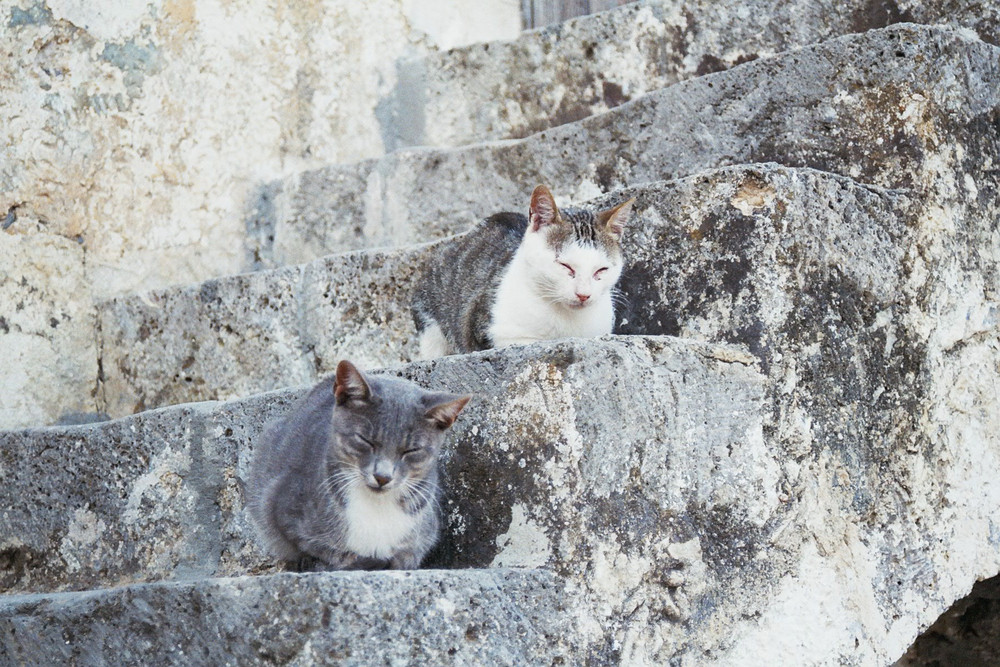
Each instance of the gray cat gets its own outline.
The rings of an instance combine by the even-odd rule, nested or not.
[[[466,234],[446,243],[429,262],[414,295],[413,314],[419,337],[421,359],[569,336],[590,337],[611,333],[614,322],[613,290],[622,272],[621,236],[634,199],[599,213],[576,208],[559,211],[549,190],[541,184],[532,193],[528,216],[507,212],[493,215]]]
[[[416,569],[438,538],[440,522],[438,514],[439,487],[437,457],[446,432],[471,397],[427,391],[406,380],[362,374],[347,360],[340,362],[334,377],[321,381],[288,416],[267,428],[254,454],[248,482],[249,510],[269,550],[298,570],[376,569]]]

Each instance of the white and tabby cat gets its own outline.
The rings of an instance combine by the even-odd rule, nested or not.
[[[592,337],[610,333],[614,324],[613,290],[622,272],[621,237],[634,200],[629,200],[610,209],[597,212],[573,208],[559,210],[549,190],[541,184],[532,193],[528,216],[507,212],[495,214],[464,235],[443,246],[430,261],[414,295],[413,313],[420,339],[420,357],[425,358],[564,337]]]
[[[319,383],[288,416],[268,427],[256,447],[248,481],[248,507],[266,546],[273,554],[299,570],[417,568],[439,537],[437,456],[446,432],[470,397],[427,391],[406,380],[379,376],[365,376],[347,361],[340,361],[335,376]]]

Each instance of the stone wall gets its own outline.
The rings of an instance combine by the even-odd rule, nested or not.
[[[360,3],[341,0],[271,3],[260,0],[119,0],[113,3],[17,0],[0,17],[0,35],[6,52],[0,67],[2,165],[1,180],[7,233],[29,233],[18,220],[27,217],[45,221],[45,232],[80,240],[87,249],[88,273],[98,296],[204,278],[242,270],[242,220],[249,192],[254,183],[306,165],[354,160],[382,153],[382,131],[374,108],[396,81],[396,60],[432,51],[440,39],[448,46],[480,39],[514,36],[519,28],[516,5],[508,1],[493,1],[499,20],[463,28],[462,15],[446,1],[434,5],[396,0]],[[435,8],[451,18],[434,22]]]

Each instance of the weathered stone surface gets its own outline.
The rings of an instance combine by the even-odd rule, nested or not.
[[[93,419],[96,411],[97,357],[94,306],[85,276],[85,253],[80,244],[70,239],[36,230],[26,234],[15,234],[3,229],[0,233],[0,379],[0,429],[27,425]],[[21,219],[18,225],[38,227],[38,222]]]
[[[432,245],[405,250],[351,253],[319,260],[301,267],[234,277],[185,288],[116,299],[100,306],[103,411],[119,417],[140,408],[233,397],[306,382],[331,371],[344,356],[379,366],[409,361],[416,352],[409,302],[417,273]],[[617,330],[630,333],[661,333],[754,343],[749,335],[779,335],[762,324],[787,311],[791,285],[809,282],[821,290],[825,277],[806,273],[809,263],[791,267],[794,276],[779,284],[773,278],[788,264],[778,256],[778,230],[765,242],[757,240],[769,229],[783,230],[781,243],[802,247],[812,263],[829,253],[827,235],[846,218],[857,232],[877,237],[900,217],[915,222],[921,213],[900,193],[876,191],[821,172],[765,165],[718,170],[684,180],[654,184],[628,191],[639,196],[625,240],[626,269],[621,285],[628,300]],[[881,263],[883,254],[899,267],[898,255],[906,246],[888,250],[883,242],[880,255],[865,261]],[[735,304],[752,314],[738,324],[727,319]],[[266,309],[260,301],[270,295]]]
[[[558,578],[545,571],[495,569],[485,570],[278,575],[135,586],[99,592],[0,597],[0,662],[13,665],[100,664],[216,665],[260,664],[417,665],[515,665],[572,663],[573,637]]]
[[[837,52],[848,61],[836,72],[830,45],[787,58],[806,58],[797,64],[752,63],[748,81],[721,85],[719,75],[684,85],[672,94],[680,106],[663,106],[661,115],[675,114],[669,123],[642,127],[646,102],[626,104],[618,121],[591,120],[566,144],[537,137],[493,149],[449,154],[417,152],[363,166],[303,173],[294,185],[262,187],[246,227],[219,221],[240,217],[249,176],[231,188],[227,169],[253,168],[263,175],[290,168],[291,157],[268,173],[275,160],[246,152],[274,134],[243,120],[256,106],[243,104],[238,112],[207,124],[200,115],[220,112],[216,103],[191,109],[163,101],[175,93],[186,99],[231,99],[226,94],[204,95],[217,71],[211,68],[192,78],[177,74],[186,64],[169,58],[198,58],[220,25],[218,16],[195,13],[191,30],[179,32],[182,56],[132,34],[155,24],[162,32],[187,15],[172,5],[154,16],[152,6],[133,7],[102,28],[99,19],[66,17],[37,3],[13,12],[5,28],[19,37],[10,41],[20,67],[11,82],[39,74],[21,37],[45,44],[44,77],[19,104],[50,104],[48,130],[40,134],[22,124],[32,117],[28,111],[4,127],[18,134],[0,150],[14,151],[4,165],[26,165],[49,174],[18,181],[6,172],[8,224],[25,236],[24,221],[42,217],[48,230],[82,239],[87,258],[78,285],[101,296],[142,286],[313,258],[333,248],[434,239],[498,209],[523,207],[526,183],[581,166],[583,172],[555,176],[557,192],[573,199],[665,174],[691,172],[713,163],[770,158],[854,173],[848,166],[859,160],[858,177],[867,181],[871,169],[890,179],[910,175],[913,185],[939,192],[974,185],[980,157],[985,170],[995,152],[995,112],[986,112],[997,88],[989,48],[964,42],[933,30],[906,43],[903,53],[912,70],[882,62],[881,52],[892,53],[889,32]],[[91,363],[90,340],[81,345],[59,345],[57,354],[33,353],[9,367],[9,376],[37,377],[30,400],[3,412],[0,423],[9,427],[48,423],[70,411],[85,416],[101,408],[81,399],[93,391],[92,381],[48,383],[44,378],[69,377],[63,368]],[[198,126],[196,136],[170,143],[170,131],[143,124],[166,117],[155,104]],[[795,67],[801,76],[826,75],[829,92],[795,81]],[[878,81],[877,68],[927,81]],[[76,113],[120,96],[124,105]],[[134,196],[134,176],[150,187],[148,196]],[[200,175],[185,176],[177,169],[197,161]],[[60,183],[34,195],[22,189],[56,181]],[[901,27],[892,33],[905,43],[914,31]],[[136,155],[107,147],[111,144],[136,146]],[[306,340],[299,366],[307,367],[311,353]],[[242,238],[249,237],[251,256],[242,260]],[[206,156],[205,142],[221,143],[222,149]],[[961,110],[962,98],[947,86],[964,90],[970,105]],[[303,142],[281,135],[282,150]],[[197,93],[178,93],[175,86],[201,86]],[[918,18],[916,8],[886,14]],[[22,160],[17,155],[38,147],[43,152]],[[90,76],[102,83],[92,89],[81,83]],[[299,99],[286,85],[281,100]],[[224,165],[217,163],[235,150],[241,154]],[[280,18],[298,26],[311,23],[287,16]],[[739,144],[729,152],[723,139],[728,136]],[[283,121],[283,133],[302,125]],[[440,170],[424,173],[440,157]],[[33,140],[54,132],[56,141]],[[27,296],[15,287],[14,303]],[[76,140],[85,141],[86,149],[73,150]],[[128,409],[144,405],[136,395]],[[81,21],[99,40],[71,21]],[[319,91],[314,81],[302,90]]]
[[[285,6],[262,0],[108,0],[100,3],[60,0],[14,0],[0,4],[0,222],[4,233],[22,236],[18,252],[31,248],[31,287],[5,283],[0,312],[10,319],[4,306],[64,293],[70,265],[78,300],[74,303],[41,307],[46,320],[77,309],[82,313],[50,335],[4,333],[5,369],[1,371],[0,428],[49,424],[72,412],[84,416],[94,413],[95,360],[92,328],[93,312],[82,314],[91,293],[103,298],[140,289],[199,281],[253,267],[258,230],[247,218],[264,216],[269,202],[259,184],[311,166],[383,154],[383,121],[377,109],[396,81],[397,60],[483,39],[511,38],[519,32],[519,6],[509,0],[491,0],[458,6],[451,0],[381,0],[359,3],[348,0],[305,0]]]
[[[394,96],[388,99],[398,117],[412,120],[388,129],[398,132],[387,145],[394,147],[413,145],[453,146],[485,140],[518,137],[593,115],[674,83],[795,48],[903,21],[970,27],[992,45],[1000,39],[1000,13],[997,6],[971,0],[947,2],[908,2],[857,0],[834,2],[811,0],[750,0],[722,3],[711,0],[657,0],[627,5],[617,9],[524,33],[515,40],[474,45],[416,59],[401,66]]]
[[[444,462],[447,482],[445,542],[432,558],[437,566],[545,567],[563,578],[568,619],[581,643],[574,656],[605,665],[680,660],[734,664],[886,663],[901,655],[921,627],[931,622],[978,578],[1000,571],[994,521],[1000,510],[1000,491],[992,473],[1000,463],[996,402],[1000,348],[996,333],[974,335],[951,350],[917,349],[901,333],[888,350],[878,331],[849,316],[856,304],[848,290],[819,294],[807,293],[815,307],[802,309],[783,349],[789,352],[785,367],[772,361],[769,378],[758,374],[752,354],[668,338],[615,337],[497,350],[410,365],[395,371],[426,385],[476,393],[454,434]],[[100,425],[2,434],[5,476],[18,482],[4,490],[4,524],[7,590],[71,588],[105,582],[263,571],[269,564],[253,544],[242,504],[241,480],[263,421],[285,411],[298,392],[285,391],[233,403],[164,409]],[[76,467],[56,479],[25,467],[51,470],[58,450],[72,450]],[[816,350],[790,352],[804,336]],[[133,570],[133,543],[145,562]],[[121,461],[109,465],[97,443]],[[66,508],[81,507],[66,526]]]
[[[150,408],[199,400],[227,399],[310,382],[333,369],[341,358],[348,357],[367,367],[409,360],[417,348],[410,314],[410,293],[428,252],[427,246],[393,252],[359,252],[317,260],[307,265],[217,279],[188,287],[162,289],[134,296],[116,298],[98,305],[102,369],[101,407],[117,417]]]
[[[243,482],[256,438],[267,421],[285,412],[306,390],[292,389],[227,403],[201,403],[162,409],[96,425],[0,432],[5,477],[20,481],[4,489],[0,551],[6,555],[2,583],[7,592],[77,589],[179,576],[233,574],[260,570],[268,561],[257,548],[243,506]],[[597,446],[595,441],[565,443],[567,424],[610,448],[620,445],[623,457],[632,446],[606,439],[623,413],[645,414],[669,403],[669,410],[633,433],[636,446],[654,435],[677,446],[699,433],[707,440],[742,438],[760,396],[759,377],[744,366],[753,360],[746,354],[673,339],[610,339],[511,349],[417,364],[396,371],[426,386],[476,393],[452,437],[453,446],[445,457],[450,482],[445,506],[451,530],[431,562],[445,566],[532,565],[522,559],[539,559],[515,539],[508,550],[495,539],[509,528],[515,498],[522,510],[538,505],[542,513],[555,511],[556,504],[539,475],[559,477],[561,502],[570,502],[578,471],[563,469],[579,465],[582,447]],[[604,382],[610,358],[633,372],[613,390],[594,395],[593,384]],[[628,395],[655,386],[662,397],[649,405],[623,405]],[[38,482],[64,458],[76,464],[59,482]],[[683,382],[698,383],[700,389],[679,392]],[[666,433],[678,422],[686,427],[686,433]],[[712,466],[703,462],[695,469],[706,475]],[[715,416],[697,421],[706,410]],[[703,480],[710,487],[719,481]]]
[[[453,487],[480,490],[488,481],[525,475],[499,506],[479,509],[467,498],[456,505],[476,517],[499,517],[510,524],[496,538],[466,537],[455,514],[441,556],[456,565],[473,553],[477,563],[547,565],[568,577],[572,594],[585,601],[578,621],[587,637],[606,627],[618,643],[592,649],[601,661],[631,663],[682,656],[740,664],[887,663],[901,656],[916,635],[977,581],[1000,571],[1000,487],[994,478],[1000,459],[1000,334],[997,329],[1000,241],[996,175],[985,174],[929,204],[918,190],[889,191],[814,171],[765,165],[712,172],[672,183],[621,191],[598,204],[638,196],[623,287],[630,305],[618,330],[668,333],[737,343],[751,351],[767,378],[761,401],[738,391],[735,405],[760,405],[764,458],[753,455],[752,436],[717,460],[695,446],[657,448],[669,438],[642,434],[671,410],[641,407],[673,393],[645,375],[657,364],[623,362],[615,356],[586,388],[596,401],[613,405],[589,411],[558,398],[573,374],[565,369],[538,393],[524,388],[518,410],[469,420],[462,428],[507,428],[504,438],[491,435],[459,459],[477,464],[512,438],[536,442],[564,438],[545,455],[512,459],[498,473],[449,469]],[[436,376],[444,386],[488,377],[448,357],[430,365],[432,369],[462,368],[458,374]],[[513,350],[480,356],[494,373]],[[719,479],[754,485],[729,501],[732,483],[714,486]],[[520,508],[516,499],[532,496],[535,488],[548,495]],[[704,400],[717,403],[734,392],[715,389]],[[677,575],[656,570],[656,563],[676,563]],[[558,415],[572,415],[576,431],[568,430]],[[609,534],[600,507],[617,522]],[[729,461],[738,452],[752,457],[747,464]],[[678,394],[700,400],[689,383]],[[752,426],[752,411],[736,418]],[[720,435],[693,440],[713,444]],[[599,443],[615,433],[608,450]]]
[[[692,174],[707,168],[749,162],[772,161],[830,171],[883,187],[906,187],[934,196],[965,186],[962,179],[993,168],[998,142],[997,116],[1000,103],[1000,50],[963,31],[906,24],[837,39],[671,86],[600,115],[517,140],[452,149],[411,149],[359,164],[334,166],[300,176],[277,188],[271,262],[281,264],[307,260],[332,251],[375,245],[404,245],[454,233],[479,218],[499,210],[524,209],[529,188],[540,181],[549,184],[558,198],[581,200],[628,185]]]
[[[678,646],[687,646],[685,622],[724,589],[770,590],[775,583],[766,572],[786,569],[784,547],[748,567],[738,550],[762,548],[786,507],[777,497],[781,470],[764,443],[761,418],[762,384],[747,354],[668,339],[611,339],[497,351],[410,366],[404,374],[429,386],[475,391],[478,397],[455,431],[455,445],[446,458],[448,535],[434,562],[445,566],[548,566],[569,579],[567,595],[578,602],[570,618],[601,661],[610,660],[628,633],[651,624]],[[4,530],[8,560],[20,568],[7,573],[10,590],[76,587],[137,579],[257,570],[267,564],[252,542],[242,507],[241,479],[263,420],[286,409],[292,391],[233,404],[165,409],[103,425],[6,434],[3,448],[18,466],[52,467],[44,454],[70,450],[77,465],[54,497],[10,488]],[[726,535],[742,543],[709,550],[706,542]],[[109,463],[108,450],[140,452]],[[21,468],[11,478],[33,480],[38,471]],[[110,468],[118,473],[108,482],[97,476]],[[67,527],[66,507],[78,507]],[[621,421],[635,425],[623,435]]]
[[[380,100],[394,88],[398,59],[477,40],[515,37],[519,29],[519,8],[508,0],[489,0],[472,7],[455,7],[449,2],[308,0],[280,6],[266,0],[237,0],[222,3],[205,0],[115,0],[98,4],[60,0],[12,0],[0,9],[0,98],[0,217],[13,209],[21,215],[47,220],[49,232],[82,239],[91,259],[85,277],[97,294],[107,296],[149,287],[188,282],[239,271],[246,266],[244,216],[256,184],[308,166],[374,156],[383,153],[382,126],[376,112]],[[443,16],[435,23],[426,18],[436,13]],[[474,12],[480,21],[464,20]]]
[[[390,369],[427,385],[475,391],[445,459],[447,529],[432,564],[445,567],[527,566],[517,577],[494,571],[307,577],[280,575],[224,582],[162,584],[109,592],[37,593],[158,580],[269,572],[274,566],[255,546],[243,510],[242,478],[263,422],[287,410],[298,389],[221,404],[183,405],[94,426],[0,433],[0,661],[63,659],[67,632],[82,635],[80,662],[112,643],[120,610],[130,619],[120,646],[211,653],[254,623],[253,601],[278,614],[285,595],[305,600],[310,612],[291,621],[294,633],[269,626],[253,650],[282,658],[330,650],[319,607],[331,614],[346,595],[343,583],[353,576],[355,594],[415,591],[421,600],[488,588],[489,617],[516,624],[524,592],[554,584],[528,607],[530,626],[574,638],[569,661],[595,664],[887,664],[975,582],[1000,571],[1000,306],[997,158],[997,51],[956,32],[906,27],[825,45],[679,86],[682,104],[657,109],[661,124],[641,127],[660,92],[576,128],[462,153],[421,152],[342,171],[347,187],[312,173],[313,184],[337,199],[349,237],[407,239],[409,224],[437,216],[442,201],[456,201],[477,216],[521,202],[523,181],[543,175],[537,155],[552,167],[564,195],[578,198],[649,178],[645,165],[702,166],[769,157],[857,176],[876,187],[803,169],[767,165],[711,172],[673,183],[616,192],[602,202],[637,194],[640,222],[629,239],[628,305],[617,332],[675,333],[739,346],[713,347],[673,339],[608,338],[511,349]],[[122,346],[137,345],[142,354],[117,358],[137,376],[106,379],[105,390],[120,382],[123,412],[183,398],[169,383],[199,385],[218,396],[240,395],[265,375],[310,380],[341,353],[406,358],[405,292],[422,252],[360,254],[148,297],[162,312],[125,300],[103,310]],[[31,36],[41,53],[72,46],[76,27],[52,26],[52,11],[86,26],[127,90],[154,65],[147,34],[127,45],[121,36],[148,12],[184,9],[184,3],[121,5],[103,35],[87,24],[87,3],[38,3],[12,12],[8,28],[44,26]],[[77,276],[39,292],[16,326],[36,330]],[[528,655],[484,639],[462,661],[525,661],[544,638],[526,637]],[[72,268],[83,255],[48,240],[28,247],[68,258]],[[241,366],[262,355],[266,372],[240,386]],[[19,201],[4,221],[5,231],[34,217]],[[294,199],[269,189],[267,206],[295,212]],[[334,228],[307,229],[315,243],[341,242]],[[225,609],[189,641],[204,608]],[[916,10],[870,2],[863,15]],[[79,70],[40,66],[56,83]],[[456,602],[453,613],[465,620],[483,612]],[[455,191],[431,192],[437,180],[455,179]],[[316,349],[338,330],[348,344]],[[405,600],[384,613],[410,620]],[[255,222],[255,234],[270,236],[268,215]],[[171,316],[197,331],[197,339],[170,324]],[[155,344],[163,343],[168,363],[156,366]],[[458,649],[440,635],[432,651]],[[500,203],[496,183],[517,197]]]

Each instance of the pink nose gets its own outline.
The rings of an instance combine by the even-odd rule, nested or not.
[[[576,293],[576,297],[577,297],[581,304],[586,303],[590,297],[590,295]]]

